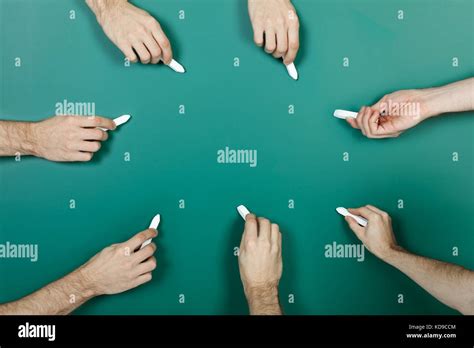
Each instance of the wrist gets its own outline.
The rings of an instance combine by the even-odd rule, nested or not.
[[[399,257],[403,252],[405,252],[403,248],[397,245],[394,245],[389,248],[378,257],[385,262],[393,265],[393,264]]]
[[[422,118],[425,119],[437,116],[444,113],[449,112],[448,104],[444,97],[446,93],[444,87],[434,87],[421,90],[422,95],[421,102]]]
[[[77,270],[77,276],[81,285],[81,289],[87,298],[90,299],[104,294],[100,287],[94,279],[94,278],[90,273],[86,264]]]
[[[35,128],[36,124],[31,122],[16,122],[12,124],[13,128],[11,133],[12,147],[14,150],[22,155],[36,155],[36,145]]]
[[[250,314],[254,315],[271,314],[281,314],[278,292],[278,284],[272,283],[267,284],[254,286],[245,286],[244,289],[247,300],[249,306]]]

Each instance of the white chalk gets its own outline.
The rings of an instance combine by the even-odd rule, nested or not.
[[[349,216],[356,220],[357,223],[362,226],[365,227],[367,226],[368,221],[364,218],[363,217],[351,214],[346,208],[342,207],[339,207],[335,209],[340,215],[345,216]]]
[[[160,214],[157,214],[152,220],[150,224],[149,228],[157,229],[159,225],[160,221]],[[140,247],[140,249],[142,249],[146,246],[151,243],[152,239],[147,239]]]
[[[354,118],[354,119],[357,118],[358,113],[356,112],[349,111],[337,109],[336,111],[335,109],[333,116],[341,119]]]
[[[123,115],[118,117],[114,119],[113,120],[113,121],[117,127],[118,127],[129,121],[131,117],[131,115]],[[99,127],[99,129],[100,129],[106,132],[109,130],[104,128]]]
[[[172,59],[170,63],[171,64],[168,64],[169,67],[176,72],[181,73],[185,73],[186,70],[185,69],[181,64],[176,61],[177,60]]]
[[[237,208],[237,210],[243,219],[246,220],[246,216],[251,213],[249,211],[244,205],[239,205]]]
[[[292,64],[286,65],[287,71],[291,78],[295,80],[298,80],[298,72],[294,63],[290,63]]]

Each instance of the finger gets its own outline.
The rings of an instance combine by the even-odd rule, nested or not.
[[[169,40],[163,31],[160,25],[159,24],[153,29],[152,33],[154,38],[159,45],[161,49],[163,62],[166,64],[170,63],[173,57],[173,54],[170,42]]]
[[[356,221],[356,220],[349,216],[347,216],[346,215],[345,220],[352,231],[355,233],[359,240],[362,240],[363,235],[365,230],[365,228],[359,225]]]
[[[258,227],[256,218],[254,214],[248,214],[246,217],[245,223],[244,234],[242,239],[243,241],[256,240],[258,236]]]
[[[107,132],[97,128],[90,128],[88,129],[83,129],[80,133],[80,139],[85,140],[91,140],[104,141],[108,139],[108,135]]]
[[[275,34],[273,30],[266,30],[265,33],[265,52],[271,54],[276,50],[276,39]]]
[[[151,55],[151,64],[157,64],[161,59],[161,49],[158,43],[157,43],[152,35],[150,35],[145,41],[145,45],[150,53]]]
[[[380,215],[384,215],[387,214],[388,216],[387,212],[384,211],[372,205],[366,205],[367,208],[371,210]]]
[[[131,45],[127,43],[122,43],[124,44],[119,44],[118,47],[129,61],[133,63],[136,63],[138,60],[137,56],[132,48],[132,46]]]
[[[83,162],[87,162],[92,160],[93,156],[93,153],[87,152],[79,152],[78,150],[78,152],[71,156],[71,161]]]
[[[381,116],[380,115],[378,111],[374,110],[373,109],[372,115],[369,117],[368,122],[369,130],[372,136],[377,137],[379,137],[381,134],[379,127],[379,120]]]
[[[133,258],[135,263],[140,263],[146,260],[152,256],[155,252],[157,248],[155,243],[150,243],[142,249],[139,250],[134,253]]]
[[[136,266],[135,273],[138,276],[143,274],[148,273],[156,269],[157,263],[156,259],[155,257],[151,257],[150,259]]]
[[[357,116],[355,120],[357,125],[357,128],[361,130],[361,132],[365,135],[363,128],[362,122],[362,118],[365,112],[366,108],[364,105],[359,111]]]
[[[96,141],[81,141],[79,144],[79,146],[78,150],[80,151],[94,153],[99,151],[101,147],[101,143]]]
[[[260,217],[259,219],[258,217],[258,229],[259,233],[258,238],[261,240],[266,240],[270,242],[271,240],[271,224],[269,220],[265,218]]]
[[[254,27],[254,40],[255,44],[259,47],[262,47],[264,42],[264,32],[262,28],[260,27]]]
[[[372,108],[378,111],[382,115],[383,115],[389,110],[385,110],[387,109],[387,105],[386,100],[387,100],[387,96],[384,96],[377,102],[373,105],[372,104]]]
[[[138,277],[133,281],[131,289],[139,286],[152,280],[152,275],[150,271],[149,273],[143,274]]]
[[[115,122],[111,119],[103,117],[97,116],[90,116],[88,117],[81,117],[80,126],[86,128],[94,128],[98,127],[110,130],[115,130],[116,126]]]
[[[292,63],[295,60],[299,50],[300,45],[299,38],[299,28],[296,26],[290,26],[288,33],[288,50],[286,55],[284,59],[284,63],[287,65]]]
[[[133,48],[137,53],[142,64],[147,64],[150,62],[151,58],[150,52],[148,50],[142,42],[136,41],[133,44]]]
[[[271,224],[271,237],[272,247],[275,248],[279,249],[281,246],[281,235],[279,227],[277,224]]]
[[[369,220],[375,217],[377,214],[373,211],[366,207],[362,207],[358,208],[348,208],[348,211],[352,214],[361,216]]]
[[[158,233],[157,230],[149,228],[137,234],[130,239],[124,243],[126,246],[130,247],[130,250],[136,250],[142,244],[147,240],[156,237]]]
[[[277,46],[276,50],[273,55],[276,58],[281,58],[285,56],[288,50],[288,36],[287,32],[283,30],[279,30],[276,36],[277,42],[276,44]]]
[[[371,137],[372,135],[369,125],[369,120],[373,113],[371,108],[367,106],[366,111],[363,117],[362,122],[364,128],[365,134],[367,137]]]
[[[354,129],[359,129],[358,124],[357,126],[357,121],[353,118],[349,117],[351,118],[346,118],[346,122],[350,124]]]

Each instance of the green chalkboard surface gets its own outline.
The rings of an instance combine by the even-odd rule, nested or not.
[[[290,80],[284,66],[254,45],[245,0],[187,0],[133,1],[159,19],[173,45],[175,56],[188,70],[183,76],[162,65],[125,65],[122,54],[106,37],[83,1],[41,0],[0,0],[1,79],[0,118],[15,120],[39,120],[56,114],[59,104],[90,103],[97,114],[109,117],[131,114],[133,119],[114,133],[91,163],[53,163],[38,158],[0,159],[0,243],[35,244],[38,248],[38,260],[0,258],[0,303],[17,299],[70,272],[107,245],[129,239],[135,233],[146,228],[156,212],[162,215],[157,255],[158,267],[150,283],[120,295],[99,297],[77,310],[75,314],[247,314],[234,248],[239,246],[243,223],[235,209],[240,203],[280,224],[283,235],[284,272],[279,293],[286,314],[455,314],[403,275],[366,251],[363,258],[331,258],[324,254],[328,245],[361,244],[334,210],[338,206],[375,205],[391,213],[399,243],[415,253],[474,268],[474,172],[473,113],[429,120],[397,139],[369,140],[332,115],[334,109],[356,110],[395,90],[440,85],[474,75],[473,1],[293,0],[301,19],[301,51],[296,62],[301,79]],[[256,150],[253,163],[219,163],[218,150]],[[396,16],[399,10],[405,11],[403,21]],[[185,10],[185,19],[179,19],[179,10]],[[21,67],[14,66],[16,58],[21,58]],[[452,65],[454,56],[460,64]]]

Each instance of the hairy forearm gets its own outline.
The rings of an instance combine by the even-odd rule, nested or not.
[[[470,78],[468,79],[456,82],[443,86],[424,90],[426,102],[431,116],[439,115],[444,113],[459,112],[474,110],[474,78]]]
[[[70,274],[19,300],[5,304],[0,305],[0,315],[67,315],[87,301],[95,296],[95,292],[88,285],[80,270],[76,270]]]
[[[400,270],[440,301],[448,306],[457,310],[464,314],[474,314],[474,272],[466,269],[460,266],[431,259],[411,254],[404,250],[396,250],[384,259],[385,261]]]
[[[262,287],[258,287],[250,288],[246,290],[246,296],[248,301],[250,313],[252,315],[282,315],[282,312],[278,296],[278,288],[275,286],[264,286]]]
[[[0,156],[13,156],[17,154],[24,155],[30,155],[34,154],[33,125],[33,123],[29,122],[0,121]]]
[[[127,0],[86,0],[86,3],[96,16],[99,22],[101,22],[101,15],[108,10],[113,7],[120,3],[127,2],[129,1]]]

